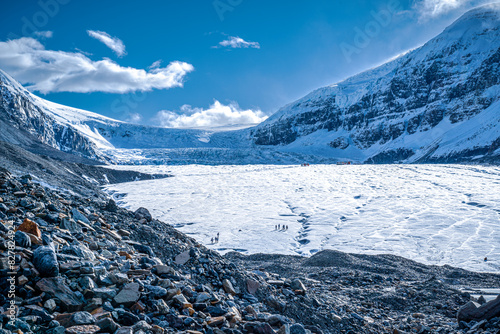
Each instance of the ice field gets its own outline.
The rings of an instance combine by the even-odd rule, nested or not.
[[[233,250],[248,253],[274,253],[308,255],[323,249],[334,249],[346,252],[373,254],[390,253],[428,264],[442,265],[447,264],[476,271],[500,272],[500,167],[490,167],[454,165],[344,165],[279,166],[259,165],[237,166],[210,166],[189,165],[185,166],[124,166],[115,168],[132,169],[153,173],[171,173],[174,177],[164,179],[111,185],[107,187],[121,205],[133,210],[141,206],[148,208],[155,217],[175,226],[207,246],[222,253]],[[288,230],[275,230],[277,224],[288,225]],[[219,243],[210,243],[217,233],[221,233]]]

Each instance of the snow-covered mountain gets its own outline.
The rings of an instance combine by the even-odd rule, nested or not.
[[[126,163],[261,163],[332,162],[343,160],[378,163],[383,162],[500,162],[500,3],[477,8],[465,14],[438,36],[421,47],[379,67],[367,71],[339,83],[319,89],[299,100],[282,108],[264,122],[254,128],[232,131],[170,129],[132,124],[105,117],[91,112],[64,106],[47,101],[29,92],[7,74],[0,70],[0,140],[20,144],[35,140],[56,149],[103,162]]]
[[[281,109],[266,121],[252,130],[253,141],[259,145],[279,145],[290,151],[312,151],[324,155],[369,162],[388,162],[403,161],[408,162],[461,161],[498,159],[500,144],[500,3],[477,8],[465,14],[438,36],[421,47],[379,67],[367,71],[336,84],[316,90],[303,98]]]
[[[5,127],[10,126],[12,131],[22,131],[34,137],[43,143],[57,149],[100,161],[111,161],[124,162],[116,159],[116,155],[134,157],[138,158],[141,154],[136,150],[163,149],[177,149],[182,148],[199,149],[211,147],[225,148],[224,140],[213,144],[211,137],[215,131],[180,129],[171,129],[133,124],[112,119],[95,113],[50,102],[32,94],[6,73],[0,70],[0,119]],[[21,140],[14,140],[16,136],[4,132],[4,136],[0,135],[0,139],[18,144]],[[130,149],[138,149],[128,153],[124,153]],[[226,135],[221,133],[220,137],[224,139]]]

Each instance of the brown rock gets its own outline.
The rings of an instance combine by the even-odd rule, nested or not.
[[[130,311],[134,312],[135,311],[144,312],[146,310],[146,306],[141,302],[139,301],[130,307]]]
[[[23,220],[23,222],[17,229],[17,230],[30,234],[37,237],[37,238],[41,238],[42,234],[37,223],[34,222],[27,218]]]
[[[211,318],[208,322],[208,325],[213,326],[217,326],[223,324],[225,320],[225,317],[223,316],[219,316],[221,317],[215,317]]]
[[[21,286],[25,285],[29,280],[23,275],[19,277],[18,278],[18,284]]]

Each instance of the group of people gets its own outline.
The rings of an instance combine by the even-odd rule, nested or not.
[[[279,225],[275,225],[275,230],[288,230],[288,225],[284,225],[278,224]]]
[[[211,242],[212,244],[220,242],[219,241],[219,232],[218,232],[216,237],[211,238]]]

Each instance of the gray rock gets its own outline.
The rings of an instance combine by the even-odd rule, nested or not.
[[[303,325],[298,323],[290,326],[290,334],[307,334],[306,329],[302,326]]]
[[[110,273],[108,276],[108,277],[113,284],[117,284],[119,285],[124,284],[129,282],[128,276],[126,274],[122,273]]]
[[[115,333],[119,327],[119,325],[110,318],[104,318],[96,322],[96,324],[101,330],[101,332],[108,333]]]
[[[53,312],[57,306],[55,300],[53,299],[49,299],[44,303],[43,307],[49,311],[49,312]]]
[[[71,219],[66,218],[64,219],[63,219],[60,225],[61,228],[69,231],[73,234],[80,233],[82,233],[82,226]]]
[[[14,236],[15,244],[21,247],[26,248],[30,248],[31,246],[31,240],[27,234],[21,231],[16,231]]]
[[[66,284],[62,278],[54,278],[43,278],[36,284],[36,288],[40,291],[47,293],[48,295],[56,298],[61,301],[61,307],[63,311],[67,311],[71,312],[78,311],[83,307],[84,300],[82,295],[78,293],[72,291]]]
[[[78,221],[79,220],[85,223],[86,224],[90,224],[90,222],[85,215],[75,208],[74,207],[71,211],[72,215],[74,220]]]
[[[79,283],[83,290],[92,290],[96,288],[95,282],[89,277],[88,276],[84,276],[79,279]]]
[[[116,212],[118,211],[118,207],[116,203],[113,199],[110,199],[107,203],[105,209],[106,210],[110,212]]]
[[[69,254],[82,258],[83,260],[90,261],[94,261],[96,258],[93,252],[83,245],[74,245],[70,246],[65,246],[62,251],[65,254]]]
[[[500,317],[500,295],[495,299],[490,301],[482,305],[478,303],[470,301],[466,304],[460,308],[457,314],[457,322],[463,321],[468,322],[472,320],[478,321],[485,320],[489,320],[496,317]]]
[[[138,301],[141,295],[140,291],[139,290],[140,287],[138,283],[127,283],[123,288],[114,298],[114,302],[118,305],[122,305],[129,306],[133,304]]]
[[[291,283],[291,288],[294,290],[298,290],[307,291],[306,287],[303,284],[299,279],[294,279]]]
[[[146,285],[145,284],[145,288],[150,292],[151,292],[155,299],[156,298],[162,298],[167,296],[167,290],[164,288],[158,286]]]
[[[222,282],[223,287],[226,293],[233,294],[231,295],[236,295],[236,292],[232,284],[228,279],[224,279]]]
[[[136,219],[142,219],[142,218],[146,219],[146,221],[150,222],[152,221],[152,217],[150,213],[146,208],[141,207],[135,211],[135,215]]]
[[[130,327],[122,327],[118,329],[114,334],[133,334],[134,332],[132,328]]]
[[[89,313],[85,311],[80,311],[82,312],[77,312],[72,315],[71,320],[71,326],[80,325],[85,325],[94,324],[96,321],[94,317]]]
[[[47,246],[41,246],[36,249],[33,254],[33,264],[38,272],[39,272],[41,277],[55,277],[59,275],[59,265],[56,254],[53,247]]]
[[[209,301],[211,299],[211,295],[209,293],[205,292],[199,292],[196,298],[196,303],[203,303]]]
[[[190,259],[190,254],[189,250],[187,251],[185,251],[179,254],[175,257],[175,263],[179,265],[183,265],[189,261]]]
[[[104,300],[109,299],[113,299],[117,294],[115,289],[105,288],[96,288],[92,290],[94,298],[100,298]]]
[[[169,313],[170,309],[169,307],[163,299],[158,299],[153,302],[153,306],[157,311],[160,315],[165,315]]]

